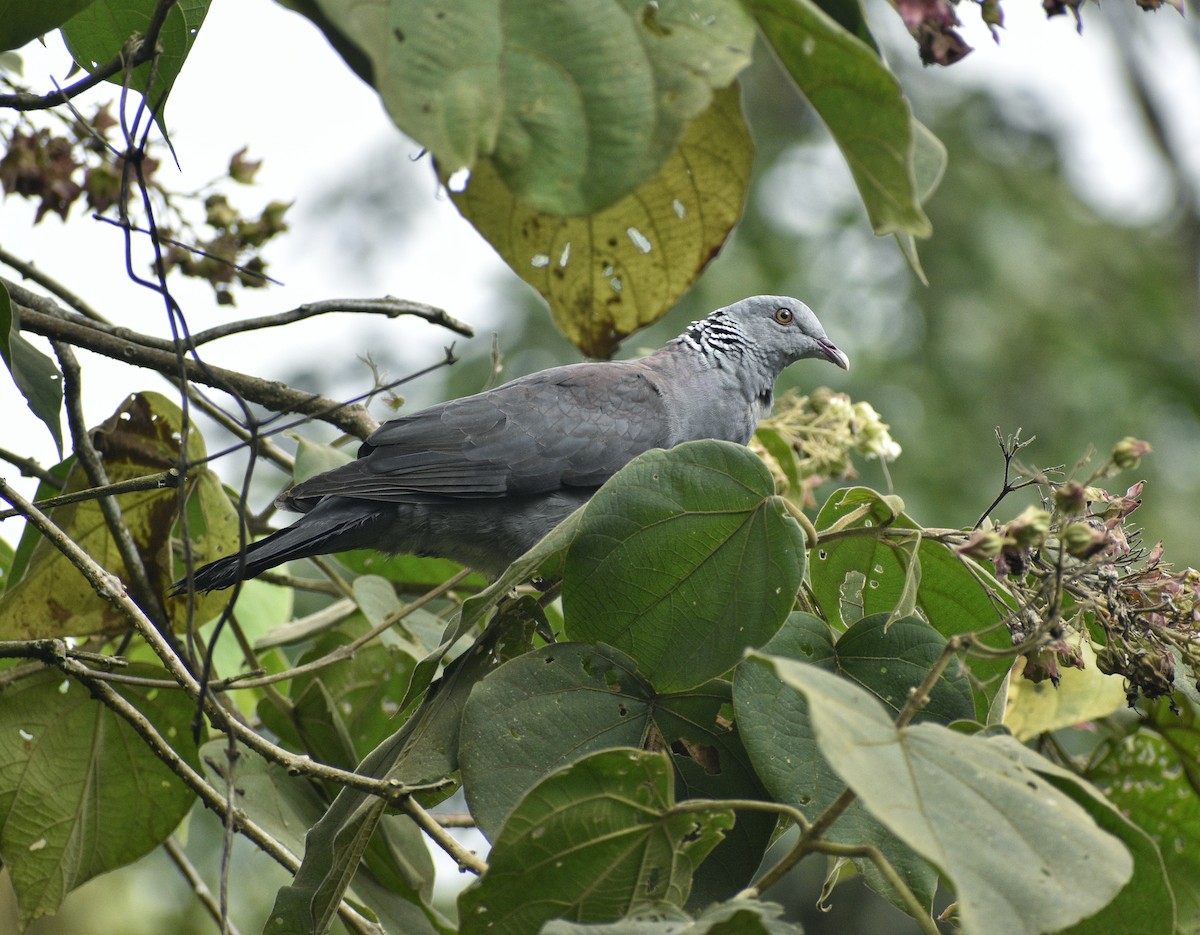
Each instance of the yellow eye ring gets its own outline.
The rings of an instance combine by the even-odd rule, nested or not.
[[[788,325],[793,323],[795,317],[792,310],[784,307],[776,308],[773,318],[776,322],[782,325]]]

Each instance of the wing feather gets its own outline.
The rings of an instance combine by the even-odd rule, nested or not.
[[[415,501],[427,496],[478,498],[545,493],[563,487],[597,487],[632,458],[649,449],[669,445],[670,421],[663,398],[642,361],[569,365],[524,377],[487,392],[449,402],[385,423],[361,445],[358,460],[297,484],[284,499],[287,505],[304,510],[326,495],[385,501]]]

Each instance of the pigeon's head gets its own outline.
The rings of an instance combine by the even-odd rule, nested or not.
[[[800,300],[785,296],[761,295],[748,298],[715,311],[706,318],[692,325],[680,340],[707,355],[719,361],[726,357],[757,358],[777,374],[794,361],[806,358],[824,359],[843,369],[849,370],[848,357],[828,337],[812,310]]]

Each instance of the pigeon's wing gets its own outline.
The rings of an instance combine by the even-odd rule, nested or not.
[[[442,404],[382,425],[361,447],[358,460],[302,482],[289,492],[285,503],[301,510],[327,495],[387,501],[415,501],[426,495],[472,498],[538,494],[564,487],[597,487],[638,453],[670,443],[671,423],[665,402],[647,368],[640,361],[573,365],[536,373],[478,395]]]

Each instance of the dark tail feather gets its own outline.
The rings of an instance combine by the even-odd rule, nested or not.
[[[193,577],[193,588],[197,591],[209,591],[229,588],[240,581],[253,578],[261,573],[286,561],[366,546],[370,541],[369,531],[382,516],[377,506],[365,502],[346,500],[326,500],[319,504],[289,527],[278,531],[248,546],[245,551],[219,559],[196,570]],[[171,586],[171,595],[179,595],[187,590],[187,579],[182,579]]]

